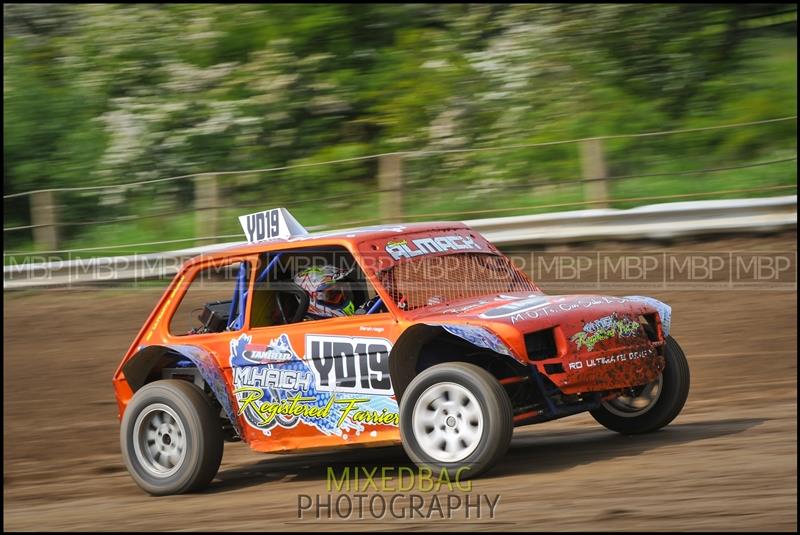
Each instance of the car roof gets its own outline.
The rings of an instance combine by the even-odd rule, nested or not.
[[[323,231],[291,237],[287,239],[275,239],[251,244],[246,242],[234,243],[206,253],[189,260],[187,266],[203,258],[220,258],[260,253],[283,248],[288,244],[292,248],[307,247],[330,244],[334,242],[348,242],[354,244],[382,238],[394,238],[421,232],[440,231],[470,228],[462,222],[443,222],[407,223],[386,224],[329,231]]]

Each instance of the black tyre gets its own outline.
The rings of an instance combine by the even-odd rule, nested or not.
[[[639,434],[654,431],[668,425],[681,411],[688,396],[690,381],[689,367],[684,353],[673,337],[667,336],[664,353],[665,367],[658,379],[652,383],[640,387],[636,396],[624,396],[605,402],[591,413],[595,420],[610,430],[625,434]]]
[[[403,447],[412,461],[419,465],[429,467],[436,475],[445,469],[451,479],[465,479],[474,477],[492,467],[508,450],[513,431],[512,409],[510,401],[503,387],[489,372],[472,364],[454,362],[436,365],[425,370],[412,380],[403,394],[400,405],[400,428]]]
[[[124,460],[133,479],[142,489],[153,495],[177,494],[200,489],[208,485],[217,473],[223,455],[223,437],[218,412],[200,388],[191,383],[181,380],[160,380],[146,385],[136,392],[125,411],[120,430],[121,447]]]

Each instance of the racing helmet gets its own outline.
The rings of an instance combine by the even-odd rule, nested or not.
[[[297,273],[294,278],[294,282],[304,290],[309,295],[309,306],[305,317],[309,319],[321,319],[333,317],[353,315],[356,311],[352,293],[341,280],[349,274],[351,270],[339,269],[332,265],[324,265],[306,268]]]

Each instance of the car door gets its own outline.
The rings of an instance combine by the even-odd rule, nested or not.
[[[263,451],[293,450],[356,443],[396,442],[399,438],[398,424],[399,416],[389,374],[389,353],[400,331],[391,313],[377,306],[350,310],[352,314],[325,318],[297,317],[293,302],[301,299],[298,287],[287,275],[294,269],[286,259],[302,254],[288,250],[274,253],[263,258],[252,286],[251,323],[248,329],[231,342],[230,364],[234,390],[249,440],[254,448]],[[369,285],[364,278],[353,283]],[[280,252],[284,260],[275,260]],[[369,301],[375,301],[374,290]]]

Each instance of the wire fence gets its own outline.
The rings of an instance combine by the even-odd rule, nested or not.
[[[484,147],[456,149],[423,150],[390,152],[335,160],[248,170],[207,172],[188,174],[157,179],[106,185],[84,186],[40,189],[4,195],[4,199],[26,196],[36,193],[101,190],[128,188],[205,176],[213,177],[247,174],[258,174],[304,168],[359,161],[372,160],[387,156],[397,156],[410,157],[439,154],[471,153],[541,147],[578,143],[586,141],[640,138],[745,127],[795,120],[797,115],[764,120],[694,128],[638,133],[622,134],[534,143],[508,145],[493,147]]]
[[[565,185],[582,184],[595,181],[610,181],[637,178],[648,178],[668,176],[685,176],[764,166],[798,160],[796,156],[785,158],[753,163],[719,167],[655,173],[651,173],[620,175],[597,178],[580,178],[558,179],[558,185]],[[192,207],[186,209],[165,211],[149,214],[88,221],[59,221],[59,227],[102,225],[166,217],[207,210],[242,209],[264,206],[262,202],[247,203],[225,204],[198,208]],[[487,190],[487,186],[471,185],[467,186],[439,187],[435,186],[422,188],[422,191],[428,191],[439,193],[478,191]],[[319,202],[366,197],[382,192],[379,189],[355,194],[346,194],[316,197],[314,201]],[[523,184],[505,184],[504,189],[510,190],[554,184],[551,179],[529,181]],[[44,225],[28,225],[16,227],[4,228],[3,232],[31,229]],[[284,207],[305,204],[306,200],[283,202]]]
[[[653,196],[631,197],[618,199],[619,202],[635,202],[666,201],[682,199],[696,199],[702,197],[713,197],[725,194],[740,194],[774,192],[781,192],[791,189],[796,189],[796,185],[783,185],[770,187],[723,190],[707,192]],[[183,243],[191,241],[218,241],[224,239],[240,239],[244,236],[240,233],[211,236],[197,237],[149,242],[92,247],[42,251],[37,251],[37,254],[65,254],[69,253],[126,249],[133,251],[137,247]],[[436,217],[447,217],[457,215],[479,215],[519,211],[525,209],[518,207],[477,210],[465,212],[461,211],[439,212],[418,214],[405,217],[407,221],[414,219],[422,219]],[[307,229],[312,231],[323,230],[328,230],[380,223],[382,218],[374,218],[338,222],[334,225]],[[586,200],[574,202],[542,205],[537,207],[547,209],[597,205],[599,201]],[[14,252],[5,252],[3,256],[11,256],[29,254],[23,250]]]
[[[269,191],[269,204],[306,209],[322,206],[341,206],[341,213],[368,214],[373,217],[346,218],[338,214],[316,228],[335,228],[391,221],[399,222],[435,217],[461,217],[485,214],[540,211],[580,207],[622,206],[649,201],[751,194],[786,193],[796,189],[796,134],[794,138],[794,154],[772,159],[692,168],[616,174],[607,174],[602,143],[606,141],[648,138],[756,126],[797,120],[797,115],[763,120],[690,128],[473,148],[400,151],[324,161],[255,169],[196,173],[116,184],[40,189],[4,195],[4,200],[30,197],[32,220],[27,224],[4,227],[3,233],[33,232],[33,247],[37,253],[64,253],[146,247],[234,238],[240,235],[218,232],[223,229],[232,231],[236,226],[221,217],[234,209],[239,215],[243,210],[266,207],[264,198],[234,184],[228,184],[220,178],[241,175],[259,175],[306,168],[378,160],[377,181],[368,187],[345,187],[345,192],[320,195],[292,184],[279,192],[274,181],[265,186]],[[420,172],[415,180],[403,176],[402,163],[425,156],[478,155],[501,151],[562,146],[581,144],[580,164],[582,176],[548,176],[501,182],[483,181],[464,184],[433,181]],[[153,210],[157,203],[149,202],[147,191],[141,193],[145,210],[115,217],[59,219],[57,194],[116,192],[135,192],[143,187],[194,179],[194,201],[169,209]],[[195,236],[175,239],[157,239],[121,245],[114,243],[104,246],[59,248],[59,229],[103,227],[149,220],[156,223],[195,213]],[[686,182],[681,186],[687,190],[665,195],[647,186],[650,180],[721,174],[746,169],[779,167],[793,161],[794,179],[772,170],[768,171],[779,178],[776,183],[767,181],[760,187],[728,187],[742,185],[731,179]],[[413,202],[404,202],[403,193],[414,193]],[[4,252],[4,257],[26,254],[26,251]],[[454,199],[462,199],[458,209],[446,209],[454,204]],[[351,206],[370,207],[353,213]],[[213,186],[205,189],[197,179]]]

